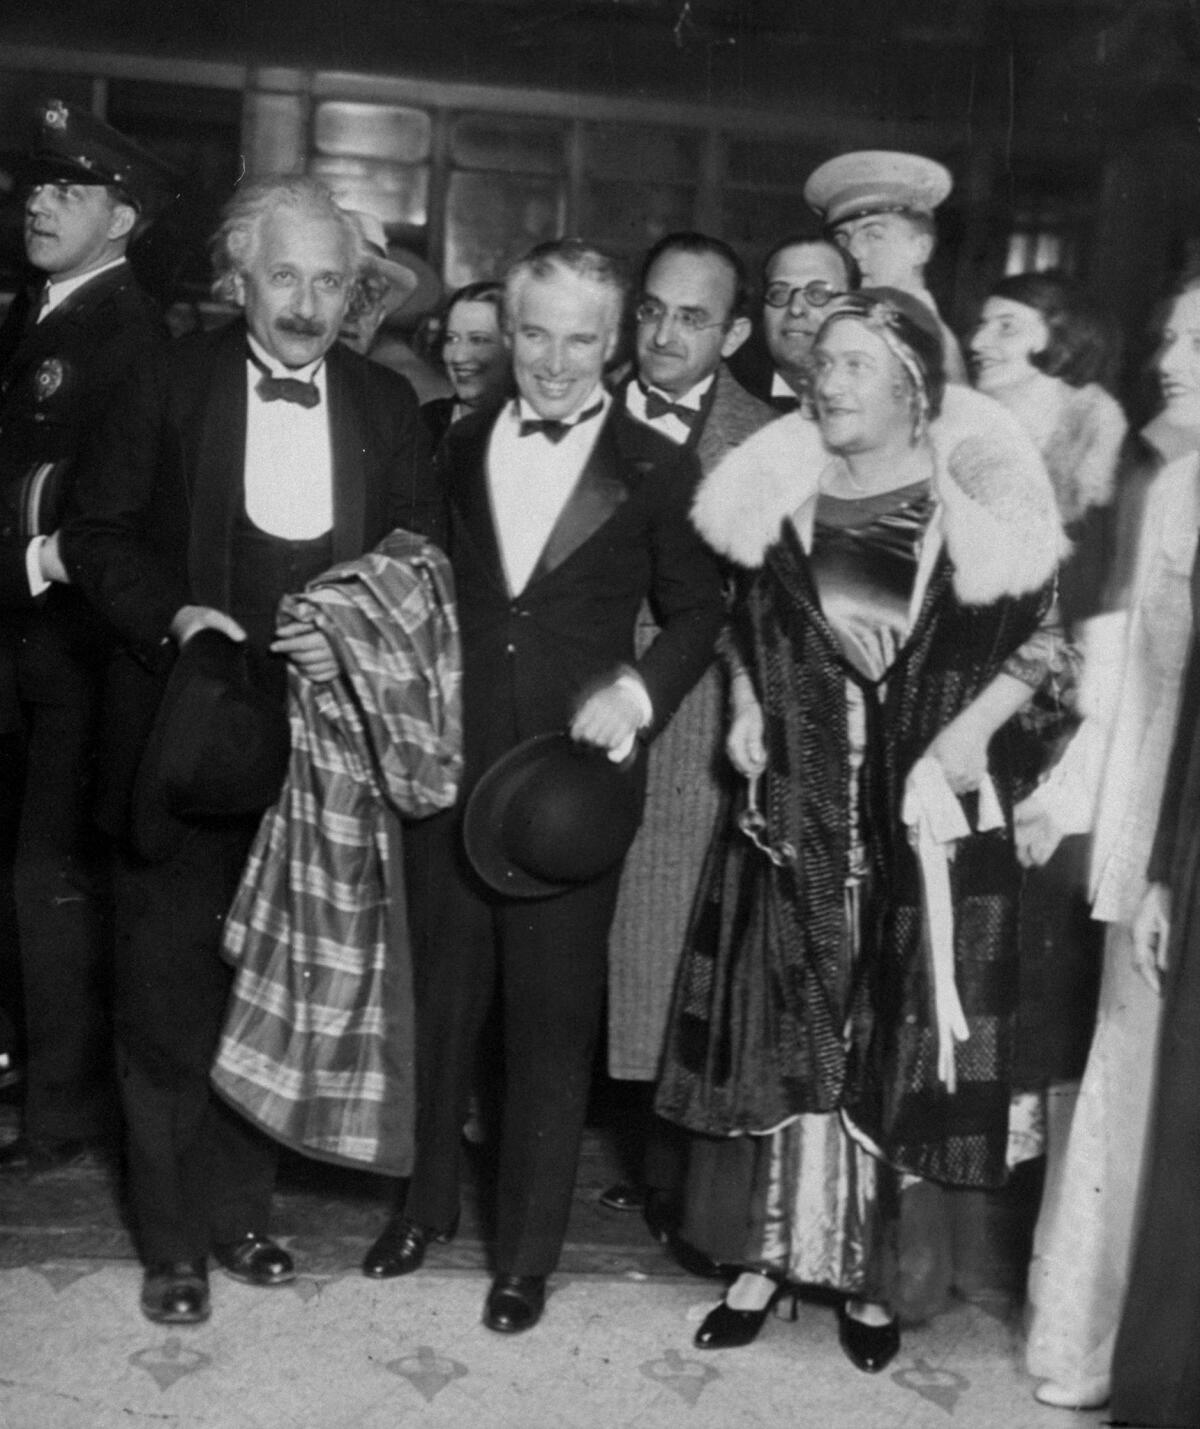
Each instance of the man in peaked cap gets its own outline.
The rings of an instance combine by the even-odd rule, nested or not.
[[[947,168],[924,156],[888,151],[858,151],[837,156],[818,167],[807,181],[803,194],[810,207],[820,216],[833,239],[858,263],[864,287],[893,287],[912,294],[938,315],[937,303],[926,287],[925,270],[936,246],[935,210],[948,197],[954,183]],[[938,314],[943,336],[944,357],[948,379],[965,385],[968,380],[962,354],[955,336]]]
[[[23,792],[7,760],[0,795],[19,816],[15,891],[28,1046],[23,1132],[0,1149],[0,1171],[31,1176],[73,1161],[110,1130],[113,1108],[103,853],[92,830],[90,801],[99,685],[108,645],[101,625],[79,594],[64,583],[56,529],[72,484],[74,459],[131,366],[154,353],[165,339],[157,309],[136,282],[125,254],[131,238],[170,193],[170,171],[107,124],[55,99],[41,109],[38,141],[23,168],[25,250],[36,281],[16,297],[0,333],[0,601],[5,609],[0,638],[0,687],[12,693],[5,715],[19,723],[27,738]]]

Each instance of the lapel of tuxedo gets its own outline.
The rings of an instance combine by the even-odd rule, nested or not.
[[[603,425],[582,472],[555,523],[529,580],[530,586],[558,568],[601,527],[628,498],[630,489],[622,478],[622,459],[616,435],[616,426],[619,414],[614,402]]]
[[[462,525],[480,560],[482,567],[501,591],[509,594],[490,498],[487,458],[491,435],[497,413],[490,421],[478,422],[470,418],[450,429],[441,453],[448,459],[451,473],[459,474],[454,482],[453,499]]]
[[[244,323],[239,320],[220,332],[204,396],[195,411],[194,458],[189,474],[192,504],[188,566],[193,589],[199,602],[227,610],[232,595],[231,556],[234,523],[244,503],[244,467],[247,417],[246,334]]]
[[[335,563],[359,556],[366,547],[367,486],[363,437],[366,429],[365,415],[361,409],[363,393],[341,348],[336,343],[326,356],[326,386],[333,486],[333,559]]]

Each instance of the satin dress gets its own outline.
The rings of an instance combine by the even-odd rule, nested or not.
[[[819,1285],[874,1300],[888,1301],[894,1269],[884,1255],[881,1200],[888,1200],[896,1177],[848,1133],[839,1112],[799,1115],[769,1135],[703,1144],[689,1184],[687,1233],[716,1259],[746,1265],[799,1284]],[[877,496],[848,500],[822,495],[818,502],[809,564],[824,617],[848,664],[870,680],[883,683],[905,639],[922,541],[935,507],[928,483],[919,483]],[[866,720],[862,692],[848,677],[846,688],[851,757],[851,840],[845,887],[845,956],[853,963],[860,948],[858,916],[868,864],[858,813],[858,785],[866,748]],[[749,1211],[730,1205],[731,1181],[720,1176],[719,1167],[733,1168],[739,1160],[751,1203]],[[705,1192],[712,1197],[707,1217],[693,1209]]]

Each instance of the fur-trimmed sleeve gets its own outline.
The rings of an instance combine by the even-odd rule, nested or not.
[[[955,592],[966,604],[986,604],[1007,595],[1017,595],[1036,590],[1050,580],[1070,548],[1064,536],[1051,482],[1033,441],[1011,414],[990,398],[961,387],[947,387],[942,415],[930,430],[937,455],[937,491],[944,510],[947,548],[953,564]]]

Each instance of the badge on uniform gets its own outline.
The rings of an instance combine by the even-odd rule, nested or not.
[[[34,374],[35,397],[38,402],[47,400],[58,392],[64,381],[65,371],[63,361],[55,356],[46,359],[39,365]]]

